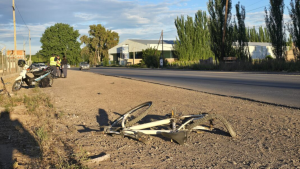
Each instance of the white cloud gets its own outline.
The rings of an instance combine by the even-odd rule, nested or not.
[[[150,20],[146,18],[136,15],[132,15],[128,13],[124,13],[125,17],[129,20],[134,22],[138,24],[149,24],[150,22]]]
[[[31,31],[32,43],[34,49],[39,50],[41,45],[39,41],[46,28],[52,26],[56,23],[65,23],[73,26],[82,35],[87,35],[89,30],[89,25],[98,24],[102,24],[107,28],[118,32],[120,36],[120,42],[128,38],[151,39],[158,39],[162,29],[169,33],[164,35],[170,39],[175,39],[176,31],[174,24],[174,20],[177,16],[184,15],[194,16],[194,15],[198,8],[185,6],[188,0],[165,0],[160,2],[156,2],[137,0],[129,0],[125,1],[121,0],[63,0],[31,0],[29,1],[18,1],[18,7],[23,17]],[[12,44],[13,40],[13,28],[11,16],[11,11],[7,10],[0,14],[1,20],[0,29],[0,39],[6,41],[6,44]],[[17,30],[18,35],[17,39],[28,38],[28,31],[24,24],[17,14],[17,25],[20,25]],[[4,2],[2,5],[9,7],[11,6],[10,2]],[[180,3],[182,7],[177,7]]]
[[[253,26],[257,27],[261,26],[265,27],[266,23],[265,25],[265,12],[263,11],[259,11],[261,12],[255,12],[246,14],[246,16],[245,23],[247,27],[253,27]],[[285,23],[289,21],[290,20],[290,16],[286,14],[284,14],[283,17]]]
[[[86,13],[76,12],[75,14],[74,12],[74,17],[76,17],[84,20],[88,20],[103,19],[107,18],[109,17],[102,16],[98,14],[94,13],[93,14],[91,13]]]

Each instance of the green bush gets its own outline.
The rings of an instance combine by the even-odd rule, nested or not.
[[[273,57],[270,55],[268,55],[264,58],[267,60],[273,60]]]
[[[109,66],[109,58],[108,57],[104,57],[103,60],[103,66],[106,66],[104,67]]]
[[[160,65],[160,58],[161,52],[154,48],[149,48],[145,50],[143,50],[142,59],[141,65],[145,65],[144,64],[149,68],[158,68]],[[164,62],[163,63],[165,67],[167,64],[167,60],[164,58],[163,57]]]

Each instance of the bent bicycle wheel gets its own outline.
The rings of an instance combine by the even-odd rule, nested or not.
[[[123,120],[124,117],[127,116],[125,120],[125,127],[129,127],[132,126],[146,116],[152,104],[152,102],[150,101],[139,105],[128,111],[123,115],[114,121],[111,126],[113,127],[117,127],[121,126],[121,124]]]
[[[193,128],[211,120],[217,119],[221,121],[225,126],[228,131],[228,132],[232,137],[236,137],[236,134],[232,128],[231,124],[223,117],[219,115],[215,114],[206,114],[204,117],[197,120],[193,121],[194,122],[186,127],[188,130],[192,130]]]

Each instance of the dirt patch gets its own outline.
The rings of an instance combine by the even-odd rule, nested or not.
[[[104,76],[87,72],[69,70],[67,78],[55,79],[53,87],[40,89],[45,93],[51,96],[59,117],[52,125],[52,132],[61,139],[62,148],[69,149],[71,153],[76,154],[85,153],[90,156],[96,156],[102,153],[110,154],[110,159],[102,162],[89,164],[89,168],[268,168],[296,168],[300,166],[299,156],[300,152],[300,129],[300,110],[286,108],[226,97],[222,97],[203,93],[126,79]],[[179,145],[165,138],[153,136],[149,145],[125,137],[104,135],[93,132],[99,130],[99,126],[107,125],[126,111],[146,101],[153,101],[153,106],[145,120],[153,120],[162,119],[174,109],[185,114],[195,114],[207,112],[219,114],[225,117],[233,126],[238,135],[237,139],[230,138],[225,132],[224,126],[217,123],[216,130],[211,132],[195,133],[189,134],[187,144]],[[21,91],[29,91],[33,89],[21,89]]]

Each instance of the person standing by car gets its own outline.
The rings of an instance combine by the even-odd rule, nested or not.
[[[61,63],[63,71],[64,77],[65,78],[67,78],[67,74],[68,62],[66,57],[64,55]]]
[[[55,62],[56,58],[54,54],[53,54],[51,58],[50,56],[50,63],[49,64],[51,68],[53,71],[54,76],[56,76],[56,69],[57,71],[56,66],[56,60]]]
[[[57,77],[61,77],[61,75],[60,72],[61,74],[60,68],[61,64],[61,60],[59,56],[60,55],[57,55],[56,62],[56,75]]]

